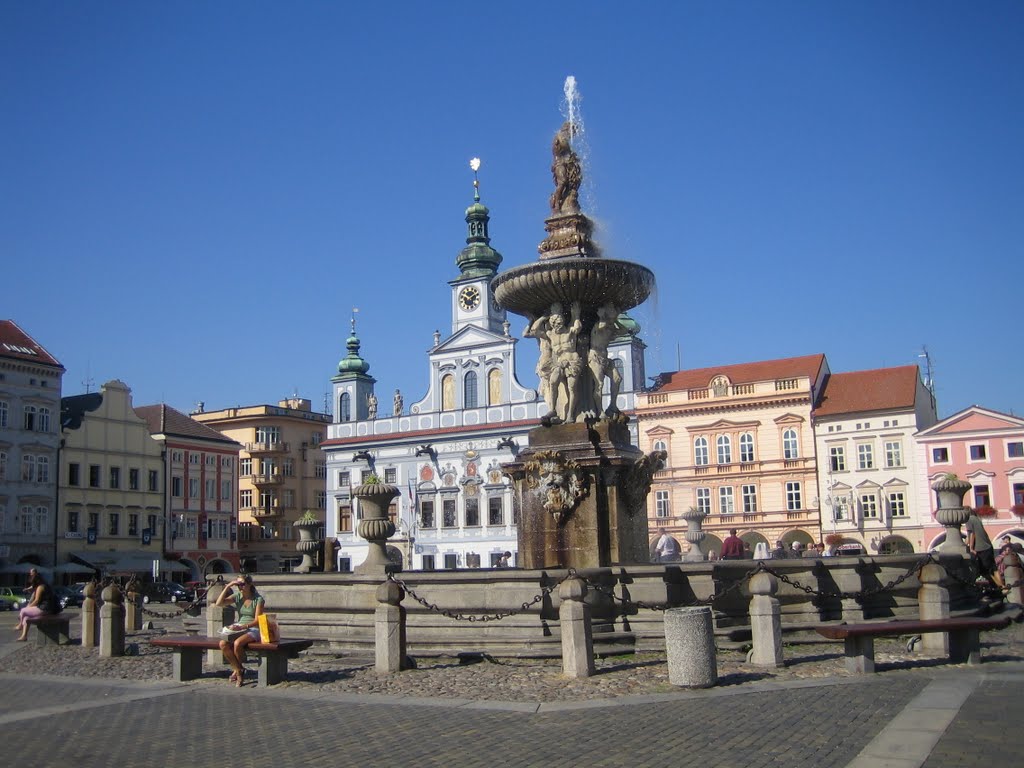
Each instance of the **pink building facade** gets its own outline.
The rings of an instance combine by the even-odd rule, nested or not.
[[[1024,419],[974,405],[945,419],[917,434],[917,448],[930,485],[947,473],[953,473],[972,484],[964,499],[964,504],[976,509],[985,508],[982,520],[995,545],[999,537],[1009,534],[1014,541],[1024,542]],[[933,492],[931,512],[923,516],[924,538],[930,550],[944,540],[944,529],[934,520],[935,498]]]

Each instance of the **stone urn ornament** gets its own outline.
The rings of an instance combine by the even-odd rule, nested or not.
[[[946,528],[945,540],[938,549],[944,553],[967,555],[967,548],[961,536],[960,526],[968,521],[970,509],[963,505],[963,498],[972,484],[959,478],[950,472],[931,486],[936,493],[938,501],[938,507],[934,515],[936,520]]]
[[[700,549],[700,544],[706,535],[702,528],[703,521],[707,516],[706,512],[697,507],[692,506],[680,516],[687,522],[685,537],[691,547],[683,558],[685,562],[704,561],[704,555]]]
[[[375,475],[370,475],[363,483],[353,488],[352,496],[360,501],[360,519],[357,529],[358,534],[368,542],[368,551],[366,559],[353,570],[356,575],[384,575],[389,572],[401,571],[401,567],[389,559],[387,553],[387,540],[396,532],[396,525],[388,518],[388,509],[392,500],[400,495],[400,490],[397,486],[383,482]]]
[[[299,539],[296,545],[296,549],[303,557],[303,561],[292,570],[297,573],[309,573],[315,567],[314,554],[321,546],[321,541],[314,536],[315,531],[321,527],[323,523],[312,510],[307,510],[300,518],[293,523],[293,527],[298,531]]]

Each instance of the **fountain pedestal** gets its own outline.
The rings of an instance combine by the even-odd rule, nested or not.
[[[646,455],[632,445],[624,417],[595,422],[563,424],[536,428],[528,434],[529,445],[504,470],[513,478],[515,502],[520,512],[518,531],[518,565],[528,569],[555,568],[594,568],[647,561],[649,545],[645,501],[653,473],[659,468],[660,456]]]

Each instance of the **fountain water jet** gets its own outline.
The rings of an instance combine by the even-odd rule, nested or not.
[[[619,314],[642,303],[655,287],[652,271],[632,262],[603,258],[592,237],[594,223],[580,210],[578,197],[583,178],[582,166],[573,144],[578,132],[578,91],[571,75],[565,85],[568,118],[555,134],[552,145],[553,192],[538,261],[497,274],[491,285],[497,304],[529,319],[524,335],[538,339],[540,391],[550,409],[539,428],[530,432],[529,445],[505,470],[513,477],[522,515],[519,527],[519,563],[528,568],[559,567],[595,567],[646,560],[648,549],[645,501],[653,474],[663,465],[663,453],[645,455],[631,444],[626,417],[616,408],[620,376],[608,356],[608,344],[626,328],[619,321]],[[605,379],[610,380],[610,404],[604,409],[602,392]]]

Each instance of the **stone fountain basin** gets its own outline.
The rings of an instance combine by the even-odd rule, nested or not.
[[[491,284],[497,304],[514,313],[536,317],[548,313],[553,303],[560,302],[567,313],[573,302],[579,301],[585,311],[611,302],[620,313],[641,304],[655,287],[654,272],[643,266],[632,262],[602,258],[564,257],[519,266],[498,274]]]

